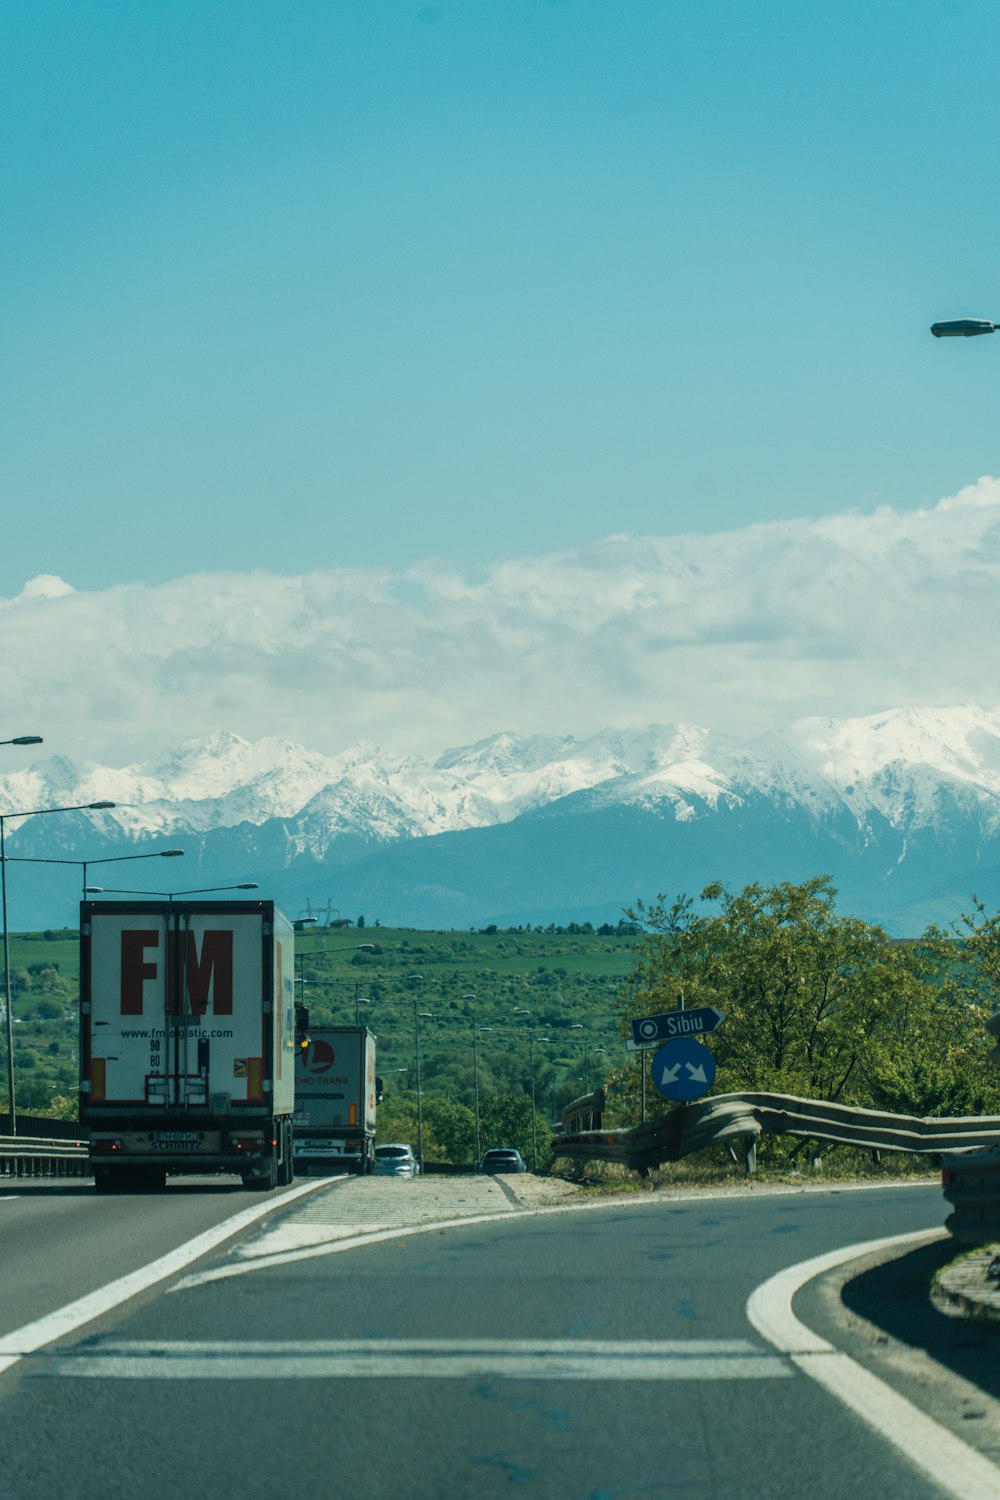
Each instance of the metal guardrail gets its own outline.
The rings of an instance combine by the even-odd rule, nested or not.
[[[946,1227],[955,1238],[971,1243],[980,1244],[1000,1241],[1000,1149],[949,1156],[944,1160],[942,1175],[945,1198],[955,1207],[946,1222]]]
[[[553,1139],[553,1155],[578,1159],[619,1161],[645,1174],[652,1168],[712,1145],[743,1140],[746,1144],[748,1171],[754,1169],[756,1138],[762,1134],[780,1134],[857,1147],[874,1152],[893,1151],[930,1155],[1000,1145],[1000,1117],[918,1118],[777,1094],[750,1093],[721,1095],[679,1108],[626,1130],[570,1131]],[[573,1107],[566,1109],[567,1124],[572,1124]]]
[[[0,1136],[0,1177],[81,1177],[90,1176],[87,1164],[88,1150],[86,1142],[46,1137]]]

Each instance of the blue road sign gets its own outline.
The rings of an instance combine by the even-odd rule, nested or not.
[[[679,1037],[710,1033],[726,1018],[714,1005],[684,1010],[678,1010],[653,1016],[632,1019],[633,1038],[636,1044],[647,1044]]]
[[[715,1078],[716,1064],[710,1051],[702,1044],[689,1037],[678,1037],[663,1043],[652,1058],[652,1075],[655,1086],[667,1098],[675,1102],[690,1102],[699,1098],[709,1090]]]

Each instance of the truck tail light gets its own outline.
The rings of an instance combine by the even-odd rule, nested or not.
[[[259,1150],[263,1143],[260,1137],[246,1137],[234,1136],[230,1138],[230,1146],[237,1151]]]
[[[94,1140],[91,1144],[91,1150],[92,1154],[110,1154],[114,1152],[119,1152],[123,1150],[123,1142],[121,1138],[116,1138],[112,1139],[102,1139]]]

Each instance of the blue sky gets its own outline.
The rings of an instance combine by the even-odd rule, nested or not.
[[[192,575],[230,573],[238,628],[262,569],[261,610],[277,579],[311,570],[343,580],[342,599],[384,597],[389,614],[425,597],[427,570],[491,591],[508,562],[586,553],[610,536],[682,539],[690,567],[714,534],[891,510],[900,525],[999,470],[1000,339],[935,342],[927,328],[938,317],[1000,314],[1000,200],[996,178],[1000,9],[995,4],[628,0],[395,0],[211,0],[8,0],[0,10],[3,343],[0,351],[1,600],[14,601],[41,574],[93,598],[94,642],[120,616],[108,590],[172,588],[203,610]],[[865,711],[946,691],[896,666],[854,694],[780,685],[770,711]],[[372,731],[401,742],[418,703],[402,703],[373,633],[368,687],[387,676],[382,705],[313,727],[325,750]],[[51,580],[32,589],[13,638],[44,686],[67,595]],[[248,649],[242,679],[189,713],[191,728],[248,728],[255,668]],[[489,722],[488,703],[463,718],[450,703],[434,727],[457,738],[507,727],[562,732],[594,724]],[[361,657],[346,602],[297,643]],[[589,717],[668,716],[680,693],[668,682],[652,701],[596,699]],[[584,620],[573,661],[602,649]],[[194,670],[188,658],[170,668],[186,694]],[[986,567],[998,534],[987,527],[976,559]],[[409,672],[434,677],[433,651]],[[292,617],[281,650],[297,648]],[[956,646],[973,625],[956,618]]]

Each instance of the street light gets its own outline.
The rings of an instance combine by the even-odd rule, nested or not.
[[[170,901],[180,896],[237,890],[255,890],[259,888],[258,882],[242,882],[244,883],[205,888],[192,888],[170,892],[159,890],[142,890],[130,888],[108,888],[97,886],[89,886],[85,888],[85,894],[133,894],[162,897]]]
[[[937,338],[946,337],[970,337],[990,334],[996,331],[1000,325],[989,320],[979,319],[961,319],[934,323],[929,331]]]
[[[54,863],[82,866],[82,882],[84,895],[88,889],[87,880],[87,870],[93,864],[159,857],[183,857],[186,852],[180,849],[169,849],[139,854],[101,857],[87,860],[47,857],[8,856],[9,862]]]
[[[417,1002],[415,998],[413,1002],[414,1022],[415,1060],[417,1103],[418,1158],[421,1175],[423,1171],[422,1116],[422,1108],[419,1039],[419,1019],[433,1019],[432,1013],[417,1011]],[[417,979],[423,976],[409,976]]]
[[[28,736],[20,736],[5,740],[0,740],[0,745],[8,745],[23,746],[43,743],[43,738],[39,736],[30,735]]]
[[[480,1103],[478,1073],[478,1050],[476,1017],[474,1011],[470,1015],[470,1022],[472,1038],[474,1071],[474,1101],[476,1144],[476,1163],[481,1159],[481,1146]],[[462,1000],[474,1001],[477,997],[473,991],[460,995]]]
[[[3,951],[4,963],[4,992],[5,998],[9,1109],[9,1132],[12,1136],[17,1134],[13,1044],[13,1025],[10,969],[6,869],[5,824],[8,819],[20,819],[41,815],[82,810],[110,810],[116,807],[115,802],[102,800],[86,804],[33,809],[15,813],[0,814],[0,882],[2,889]],[[26,736],[10,741],[17,744],[40,742],[38,738]]]
[[[315,981],[306,979],[304,965],[307,955],[303,953],[295,952],[293,956],[294,963],[298,965],[298,973],[296,982],[299,986],[300,998],[299,1002],[300,1006],[305,1007],[305,988],[307,984],[313,985]]]
[[[583,1078],[585,1094],[589,1094],[590,1090],[589,1085],[589,1052],[590,1048],[589,1035],[584,1039],[584,1074]],[[576,1029],[587,1030],[583,1023],[573,1023],[569,1029]]]
[[[537,1128],[534,1053],[535,1036],[529,1028],[529,1061],[532,1137],[532,1172],[537,1173]],[[515,1008],[511,1013],[515,1016],[519,1015],[530,1016],[530,1011],[526,1008]],[[549,1037],[539,1037],[539,1041],[549,1041]]]

